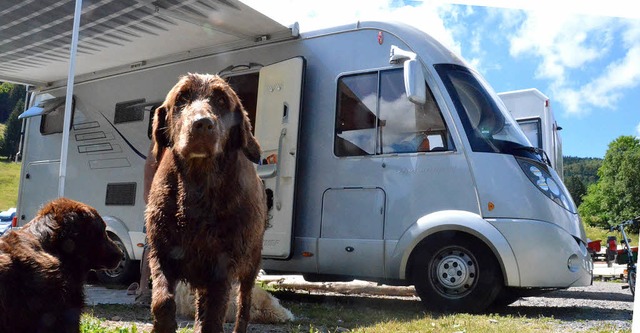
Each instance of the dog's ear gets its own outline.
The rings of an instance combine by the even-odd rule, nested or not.
[[[237,109],[234,113],[233,111],[237,126],[233,126],[236,130],[230,135],[234,136],[239,146],[247,158],[254,163],[259,164],[261,153],[261,147],[252,133],[252,128],[248,114],[239,102]]]
[[[60,227],[56,218],[53,214],[46,214],[48,215],[37,216],[34,220],[29,223],[27,230],[37,238],[42,246],[46,249],[50,250],[57,237],[55,236],[60,232],[58,232]]]
[[[168,132],[166,117],[167,117],[167,108],[166,103],[156,108],[153,121],[152,128],[152,146],[151,151],[156,161],[159,161],[165,148],[170,147],[170,140]]]
[[[242,115],[243,120],[241,125],[242,129],[241,131],[242,139],[243,144],[242,149],[247,158],[255,164],[259,164],[261,155],[261,149],[259,144],[256,139],[252,133],[252,127],[247,112],[242,108],[240,108]]]

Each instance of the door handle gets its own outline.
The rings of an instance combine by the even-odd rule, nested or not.
[[[279,139],[277,156],[276,169],[276,186],[274,196],[277,210],[281,210],[282,202],[280,192],[280,185],[281,163],[283,155],[282,154],[284,139],[286,135],[286,128],[282,128],[281,133]]]

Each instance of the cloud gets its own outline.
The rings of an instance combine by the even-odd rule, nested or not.
[[[550,82],[549,89],[555,100],[562,104],[569,114],[584,114],[596,107],[613,109],[626,90],[638,86],[640,81],[640,23],[635,20],[626,20],[618,18],[577,15],[558,15],[547,12],[527,12],[523,22],[510,37],[510,54],[514,57],[534,57],[540,61],[536,71],[536,77]],[[601,68],[595,71],[582,75],[590,68]]]
[[[298,22],[302,32],[311,31],[346,24],[354,24],[359,21],[373,20],[398,21],[406,23],[423,30],[456,53],[460,54],[461,44],[456,42],[451,31],[446,27],[442,18],[449,15],[458,15],[458,10],[463,7],[450,5],[440,1],[409,1],[412,5],[408,5],[401,1],[385,0],[350,1],[336,1],[332,0],[324,1],[294,0],[243,0],[247,5],[261,12],[284,25],[288,25]]]

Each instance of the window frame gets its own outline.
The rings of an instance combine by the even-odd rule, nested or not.
[[[430,150],[421,150],[399,151],[387,152],[383,151],[383,146],[380,122],[381,104],[383,74],[395,71],[403,71],[401,67],[395,67],[391,68],[383,68],[357,72],[342,73],[336,80],[336,95],[334,115],[335,114],[333,136],[333,155],[338,158],[361,158],[367,156],[381,156],[434,153],[435,152],[446,152],[455,151],[455,145],[448,125],[441,107],[438,103],[435,94],[425,79],[424,83],[427,89],[428,98],[427,103],[433,103],[443,126],[443,129],[434,130],[429,136],[441,133],[442,147],[437,147]],[[342,92],[341,87],[344,78],[370,75],[375,74],[376,81],[375,85],[376,89],[375,93],[376,101],[375,110],[369,110],[375,112],[374,130],[375,133],[372,140],[373,148],[373,153],[369,153],[359,147],[355,144],[337,135],[345,131],[340,129],[340,120],[345,118],[341,116],[341,100]],[[346,144],[359,148],[362,153],[356,154],[351,154],[344,152],[340,152],[340,148],[339,139],[344,140]],[[429,110],[424,110],[426,115]]]

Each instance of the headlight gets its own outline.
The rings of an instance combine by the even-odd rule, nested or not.
[[[543,193],[553,201],[567,210],[573,213],[576,213],[575,206],[570,198],[566,189],[553,169],[549,169],[544,165],[528,159],[516,158],[520,166],[531,182]]]

